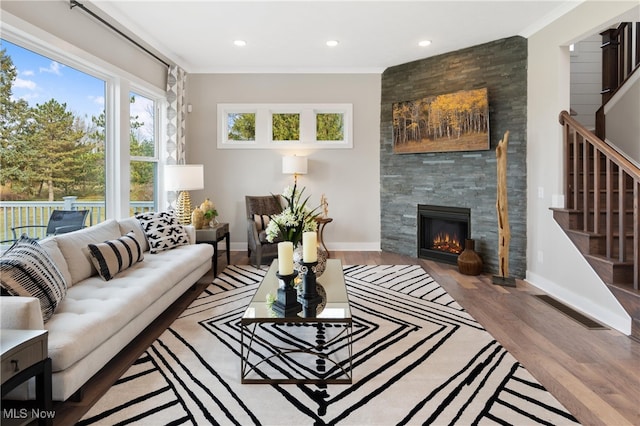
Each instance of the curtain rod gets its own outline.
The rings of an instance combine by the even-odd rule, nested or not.
[[[168,68],[170,65],[162,59],[139,43],[124,33],[101,17],[96,14],[92,11],[87,8],[77,0],[70,0],[70,10],[77,6],[85,12],[90,15],[115,32],[142,50],[146,53],[154,58],[163,64]]]

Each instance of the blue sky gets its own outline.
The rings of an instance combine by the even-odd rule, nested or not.
[[[91,116],[98,116],[103,112],[105,103],[105,81],[28,50],[2,39],[1,47],[11,59],[18,72],[17,76],[13,83],[12,92],[12,99],[24,99],[33,107],[37,104],[42,104],[52,99],[67,105],[67,110],[84,119],[87,125],[91,123]],[[154,103],[145,97],[136,96],[136,102],[131,105],[131,114],[138,117],[137,121],[145,124],[137,130],[139,139],[153,139],[153,117],[148,113]]]
[[[67,104],[67,110],[73,112],[76,116],[87,117],[88,122],[92,116],[98,116],[104,109],[105,83],[101,80],[60,63],[20,47],[3,39],[2,48],[11,59],[18,72],[17,78],[14,82],[12,89],[14,99],[20,98],[25,100],[32,106],[45,103],[53,98],[59,102]]]

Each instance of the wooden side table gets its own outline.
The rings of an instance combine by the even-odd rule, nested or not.
[[[327,224],[333,221],[333,218],[325,217],[318,217],[315,219],[318,224],[318,244],[322,245],[322,246],[327,254],[327,258],[329,258],[330,254],[325,244],[323,236],[324,229],[326,225]]]
[[[229,223],[218,223],[213,227],[209,227],[196,230],[196,243],[205,243],[212,244],[214,249],[214,254],[212,260],[212,265],[215,278],[217,274],[218,242],[226,239],[226,255],[227,265],[230,265],[230,240]]]
[[[37,410],[31,410],[2,408],[2,424],[27,424],[37,418],[40,425],[51,425],[55,414],[52,409],[52,377],[51,360],[48,356],[48,332],[44,330],[19,330],[1,329],[0,333],[1,369],[1,394],[3,398],[8,393],[16,387],[35,376],[36,381],[36,396]]]

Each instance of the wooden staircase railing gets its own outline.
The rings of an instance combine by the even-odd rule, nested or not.
[[[640,23],[624,22],[619,24],[616,28],[609,29],[601,33],[602,39],[602,64],[603,68],[602,73],[602,103],[605,104],[613,94],[616,89],[623,84],[623,83],[640,62]]]
[[[552,208],[555,219],[631,317],[631,338],[640,341],[640,292],[639,288],[640,262],[640,168],[634,164],[571,117],[567,111],[562,111],[558,119],[563,128],[565,175],[565,208]]]
[[[596,111],[596,134],[600,139],[605,140],[605,116],[604,112],[605,106],[618,90],[640,66],[640,22],[624,22],[615,27],[601,33],[602,39],[602,88],[601,92],[602,100],[602,106]]]

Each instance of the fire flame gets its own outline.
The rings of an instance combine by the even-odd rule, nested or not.
[[[451,235],[447,233],[438,233],[433,240],[432,247],[433,249],[445,252],[457,254],[461,253],[463,250],[461,244],[457,235]]]

